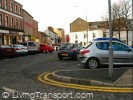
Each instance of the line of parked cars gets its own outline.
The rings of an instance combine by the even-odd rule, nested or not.
[[[52,45],[44,44],[37,44],[36,42],[32,41],[25,41],[27,42],[22,42],[17,44],[5,45],[0,45],[0,57],[5,56],[11,56],[12,57],[16,55],[24,55],[30,53],[34,53],[43,52],[47,53],[48,52],[52,53],[54,51],[54,47]]]
[[[58,56],[59,60],[61,60],[65,57],[73,57],[74,59],[76,58],[88,68],[94,69],[99,67],[101,65],[108,65],[109,63],[109,47],[110,39],[108,38],[97,38],[92,41],[85,46],[84,47],[80,44],[74,43],[69,43],[61,44],[58,50]],[[120,40],[116,38],[112,38],[112,42],[113,56],[113,64],[116,65],[132,65],[133,67],[133,48],[127,45],[123,42]]]

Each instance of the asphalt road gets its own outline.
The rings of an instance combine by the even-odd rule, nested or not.
[[[0,100],[21,100],[17,98],[22,98],[22,100],[33,100],[29,98],[32,98],[34,93],[38,94],[38,97],[44,97],[44,95],[51,100],[131,100],[133,99],[133,97],[132,93],[112,93],[93,91],[88,91],[77,89],[73,89],[54,86],[48,85],[41,82],[37,80],[38,75],[39,75],[44,72],[46,72],[50,73],[57,70],[66,70],[79,69],[83,69],[83,66],[78,66],[79,62],[77,60],[67,59],[62,60],[64,61],[60,61],[57,59],[57,55],[56,52],[52,52],[54,53],[49,53],[45,54],[41,53],[40,54],[30,55],[18,57],[10,58],[0,59]],[[7,96],[4,96],[5,90],[11,91],[16,90],[17,95],[11,95],[8,99],[8,94],[5,95]],[[25,96],[25,93],[28,93],[32,95]],[[46,100],[44,99],[35,99],[38,100]],[[7,99],[4,99],[3,96],[6,98],[7,98]],[[51,94],[51,95],[48,94],[52,93]],[[42,95],[39,94],[41,93]]]

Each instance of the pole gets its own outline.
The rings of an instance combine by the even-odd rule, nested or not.
[[[111,11],[111,0],[108,0],[108,4],[109,16],[109,29],[110,37],[109,50],[109,77],[113,77],[113,56],[112,43],[112,24]]]
[[[133,0],[132,1],[132,38],[133,36]],[[133,39],[132,41],[132,47],[133,45]]]
[[[85,12],[87,25],[87,32],[86,30],[87,34],[87,45],[88,43],[88,26],[87,15],[87,11],[85,7]]]

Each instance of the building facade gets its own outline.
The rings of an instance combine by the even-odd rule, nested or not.
[[[80,18],[77,18],[76,20],[71,23],[70,24],[70,32],[69,34],[70,38],[70,42],[73,43],[80,43],[84,45],[85,45],[90,41],[91,41],[95,38],[109,37],[109,29],[105,28],[105,22],[103,21],[90,22],[86,22],[86,21]],[[133,35],[131,30],[129,31],[128,32],[128,42],[129,44],[127,45],[133,45]],[[127,43],[126,38],[127,38],[126,36],[126,32],[127,31],[124,30],[120,31],[120,36],[121,40],[125,42],[126,43]],[[113,37],[118,38],[119,38],[118,33],[115,31],[113,31]],[[88,26],[88,27],[86,26],[87,24]]]
[[[23,16],[22,9],[23,5],[22,5],[17,2],[13,0],[0,0],[0,44],[11,44],[19,42],[21,42],[23,39],[24,30],[23,25]]]
[[[27,11],[23,9],[23,16],[24,30],[24,41],[30,41],[33,35],[33,18]]]
[[[58,37],[58,42],[60,43],[64,43],[65,41],[65,33],[64,29],[60,28],[58,28],[54,29],[54,32],[57,33]]]
[[[48,35],[48,40],[49,44],[57,44],[58,42],[58,37],[57,33],[55,33],[52,27],[48,27],[48,29],[47,29],[43,32],[47,34],[45,35]]]

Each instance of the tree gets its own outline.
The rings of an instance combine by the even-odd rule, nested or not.
[[[112,4],[111,10],[112,20],[112,30],[117,32],[118,36],[119,34],[119,40],[120,38],[120,31],[122,30],[126,30],[127,43],[128,45],[128,32],[131,27],[131,19],[130,21],[131,13],[131,7],[130,0],[122,0],[117,3]],[[104,21],[105,22],[104,27],[108,29],[109,29],[109,25],[108,21],[109,23],[108,13],[103,17],[102,18]],[[116,33],[113,33],[114,36]]]

